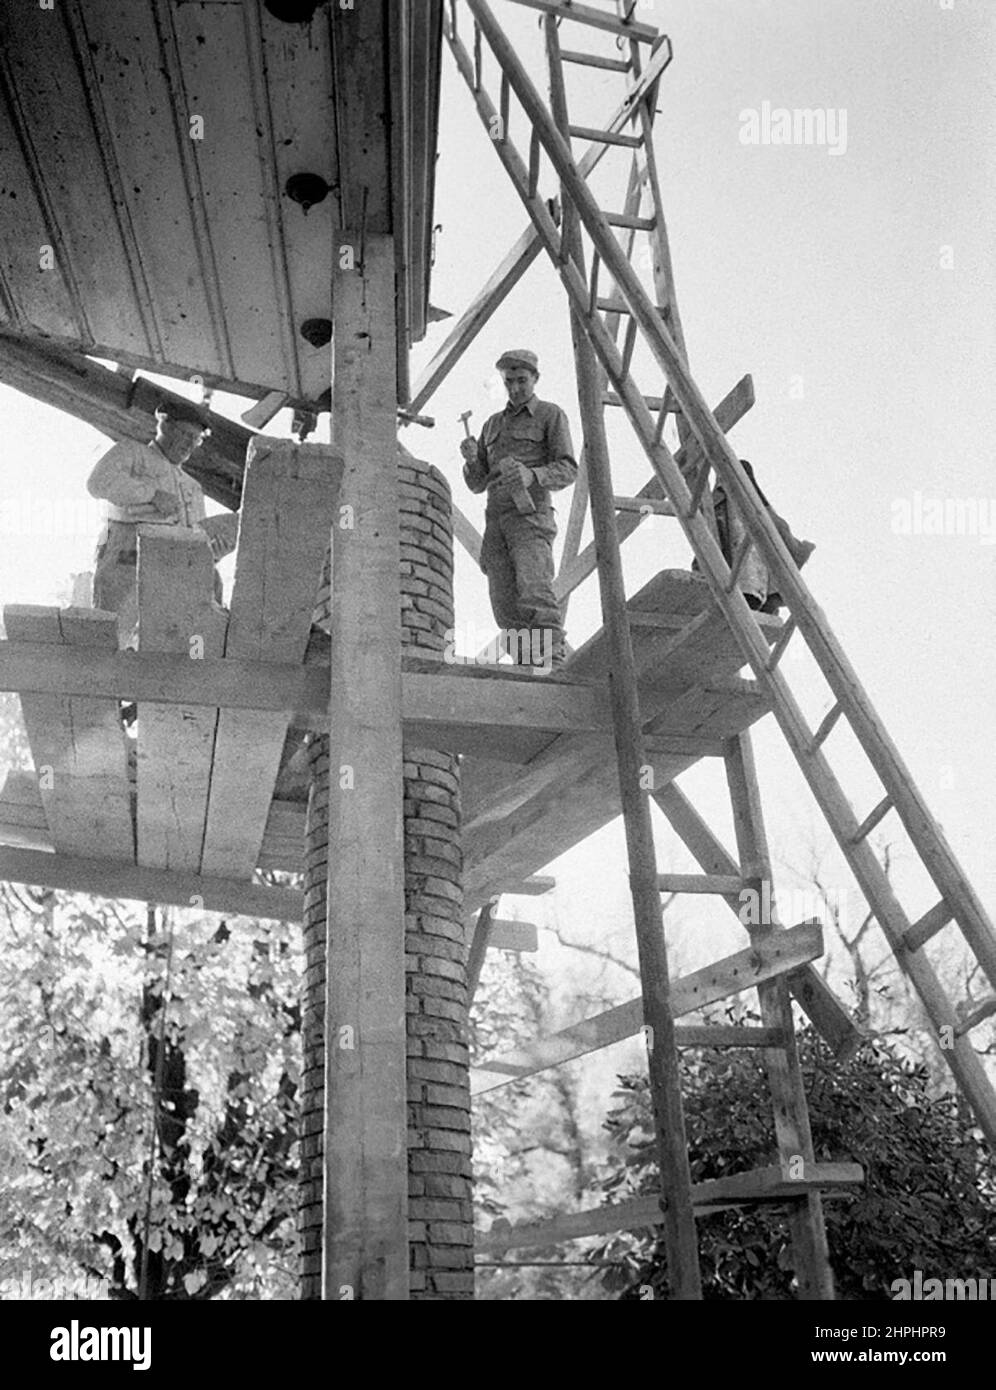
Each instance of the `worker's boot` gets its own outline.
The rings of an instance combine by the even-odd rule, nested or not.
[[[544,630],[544,661],[533,665],[534,674],[541,676],[554,676],[564,668],[567,658],[566,644],[563,632],[556,630]]]

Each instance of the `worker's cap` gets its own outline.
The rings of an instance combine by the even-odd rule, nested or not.
[[[500,371],[517,367],[525,367],[538,375],[538,359],[536,354],[528,350],[513,350],[503,353],[497,361],[496,366]]]
[[[211,417],[209,411],[193,402],[172,398],[158,400],[155,412],[157,417],[161,416],[174,421],[196,425],[205,433],[210,433]]]

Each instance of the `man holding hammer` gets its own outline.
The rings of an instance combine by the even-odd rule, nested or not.
[[[552,544],[557,531],[550,493],[573,484],[578,472],[566,415],[558,405],[538,399],[534,390],[539,376],[537,355],[525,349],[505,352],[495,364],[503,377],[509,399],[503,411],[489,417],[478,440],[469,435],[461,443],[464,479],[472,492],[488,491],[486,519],[480,565],[487,577],[494,618],[503,632],[529,633],[529,651],[518,650],[519,663],[557,670],[565,661],[565,639],[561,608],[553,589],[554,571]]]

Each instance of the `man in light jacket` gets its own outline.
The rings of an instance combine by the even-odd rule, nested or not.
[[[93,587],[93,607],[118,614],[119,640],[124,645],[130,638],[137,620],[137,526],[145,523],[199,528],[205,520],[204,496],[198,484],[181,469],[208,431],[205,417],[195,406],[179,407],[172,404],[157,408],[155,438],[145,445],[131,440],[120,441],[99,459],[86,484],[89,494],[106,502],[106,519],[97,546]],[[226,550],[212,540],[212,549],[217,560]],[[221,598],[216,574],[215,597]]]

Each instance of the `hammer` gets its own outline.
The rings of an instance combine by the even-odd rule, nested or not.
[[[458,417],[459,422],[463,424],[465,432],[465,437],[469,438],[471,437],[471,433],[469,429],[468,421],[473,412],[472,410],[467,410]]]

